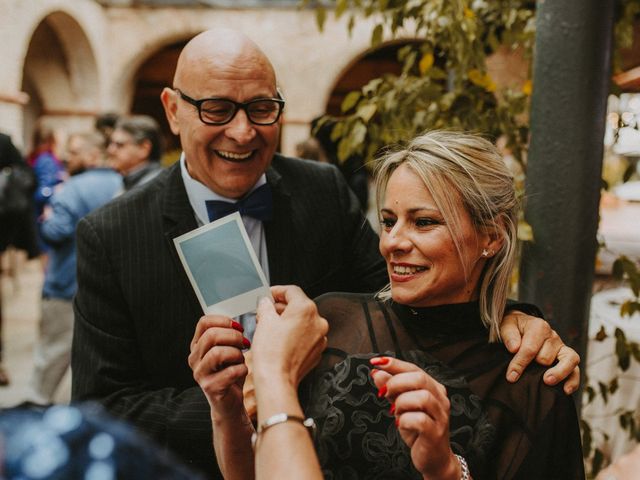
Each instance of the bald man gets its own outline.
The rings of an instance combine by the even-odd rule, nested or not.
[[[130,420],[190,465],[214,476],[219,476],[212,447],[212,431],[209,406],[187,363],[190,343],[202,311],[174,248],[172,239],[217,218],[210,201],[242,202],[262,199],[256,216],[240,211],[257,256],[271,284],[297,284],[311,297],[330,291],[373,292],[388,282],[385,265],[378,251],[378,238],[362,215],[357,200],[334,165],[284,157],[276,152],[284,102],[277,89],[274,68],[259,47],[242,34],[227,29],[204,32],[190,41],[180,54],[172,88],[165,88],[160,96],[172,131],[180,137],[183,152],[181,160],[152,180],[83,220],[78,227],[78,293],[75,299],[72,396],[74,400],[98,399],[113,413]],[[553,362],[562,342],[539,332],[551,330],[542,321],[526,351],[538,352],[539,361]],[[559,378],[571,373],[577,360],[561,362],[552,373]],[[249,337],[255,324],[252,315],[240,319]]]

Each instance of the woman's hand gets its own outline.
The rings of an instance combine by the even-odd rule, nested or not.
[[[328,322],[319,315],[315,303],[307,297],[298,286],[275,286],[270,288],[276,305],[265,299],[261,301],[257,311],[257,324],[252,347],[254,378],[257,385],[258,379],[282,377],[292,386],[296,388],[303,377],[319,362],[321,354],[326,346],[328,329]]]
[[[412,461],[416,469],[427,479],[459,479],[461,475],[460,464],[450,448],[449,439],[449,423],[450,403],[444,387],[416,365],[389,357],[375,357],[369,361],[375,368],[370,372],[378,391],[378,396],[387,398],[391,404],[391,413],[395,415],[397,427],[403,440],[410,448]]]
[[[192,369],[194,378],[203,390],[211,408],[212,420],[223,419],[229,415],[236,415],[244,410],[242,391],[244,380],[247,374],[247,368],[245,364],[242,349],[250,346],[249,340],[244,337],[242,326],[228,317],[216,315],[208,315],[201,317],[196,327],[195,333],[190,345],[189,365]]]

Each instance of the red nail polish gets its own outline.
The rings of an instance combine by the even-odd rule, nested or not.
[[[241,324],[237,322],[232,320],[231,323],[232,328],[242,333],[243,331],[244,333],[244,329]]]
[[[397,417],[396,416],[395,423],[396,427],[399,427],[400,419]]]
[[[391,415],[394,415],[395,411],[395,403],[392,403],[390,407],[389,411]]]
[[[389,362],[391,360],[387,357],[375,357],[369,360],[372,365],[387,365]]]
[[[379,398],[381,398],[385,396],[387,392],[387,387],[388,386],[384,385],[379,389],[377,396]]]
[[[371,377],[373,377],[381,370],[375,369],[371,369],[370,373]]]
[[[250,348],[251,344],[251,343],[247,338],[243,337],[242,342],[243,346],[246,348]]]

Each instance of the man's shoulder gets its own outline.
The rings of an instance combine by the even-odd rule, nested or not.
[[[278,173],[284,176],[287,175],[333,175],[339,170],[333,165],[316,161],[292,157],[288,157],[280,154],[276,154],[273,159],[272,166]]]
[[[90,222],[105,222],[112,218],[118,218],[118,221],[122,223],[139,220],[140,216],[144,214],[147,219],[149,214],[155,210],[159,211],[162,195],[165,191],[171,180],[172,167],[161,172],[153,179],[148,182],[120,195],[110,202],[95,210],[85,217]]]

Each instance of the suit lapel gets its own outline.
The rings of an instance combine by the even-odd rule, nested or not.
[[[183,281],[185,287],[191,292],[193,297],[198,305],[196,296],[185,272],[174,244],[173,239],[196,228],[197,224],[194,213],[191,207],[182,178],[179,161],[171,167],[166,188],[163,194],[161,206],[161,212],[163,219],[163,233],[167,242],[166,245],[170,252],[175,265],[180,273],[180,277]]]
[[[267,182],[271,185],[273,196],[273,219],[265,224],[265,232],[268,255],[270,283],[274,285],[295,283],[295,273],[294,266],[296,262],[296,247],[293,241],[293,214],[290,194],[283,184],[281,176],[273,165],[266,171]]]

